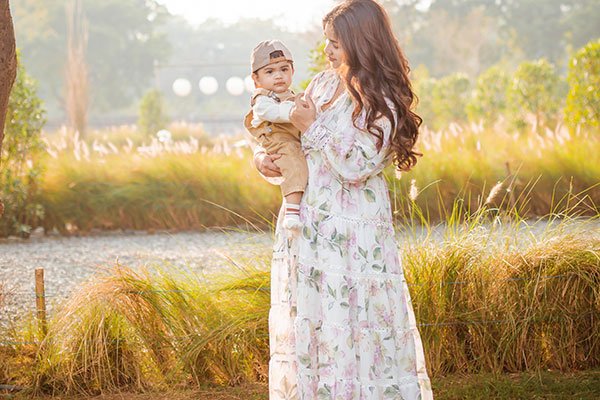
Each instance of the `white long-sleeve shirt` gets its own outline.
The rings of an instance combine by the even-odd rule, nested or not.
[[[267,121],[275,123],[290,123],[290,115],[291,109],[294,104],[292,101],[286,101],[278,102],[274,99],[268,96],[261,95],[261,96],[256,97],[254,106],[252,107],[253,117],[251,124],[254,127],[258,127],[262,122]]]

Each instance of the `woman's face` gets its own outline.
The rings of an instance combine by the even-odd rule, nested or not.
[[[345,59],[345,55],[343,50],[334,31],[331,23],[327,23],[325,27],[324,32],[326,39],[326,45],[324,51],[330,64],[332,68],[337,69],[344,63]]]

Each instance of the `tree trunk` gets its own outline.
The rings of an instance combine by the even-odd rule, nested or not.
[[[17,68],[16,49],[16,45],[13,24],[9,6],[9,0],[0,0],[0,161],[1,163],[2,145],[4,137],[4,129],[9,97],[16,75]],[[3,214],[4,206],[0,198],[0,216]]]

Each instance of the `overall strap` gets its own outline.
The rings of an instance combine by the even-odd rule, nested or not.
[[[256,101],[256,97],[261,96],[266,96],[271,98],[277,102],[281,101],[274,92],[263,88],[256,88],[253,92],[251,100],[251,106],[255,106],[254,105]]]

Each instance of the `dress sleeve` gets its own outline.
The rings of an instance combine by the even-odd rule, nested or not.
[[[383,116],[375,122],[383,131],[383,143],[380,151],[377,150],[377,138],[367,131],[356,128],[349,118],[340,118],[332,112],[328,114],[327,110],[319,115],[303,136],[303,146],[305,150],[315,150],[320,152],[326,165],[335,176],[342,181],[353,183],[361,182],[381,172],[393,160],[389,151],[391,128],[391,122]],[[358,119],[358,126],[364,126],[364,109]],[[345,124],[338,122],[339,119],[351,121]],[[352,112],[352,107],[348,107],[346,112]]]
[[[315,75],[311,80],[304,91],[305,95],[308,96],[312,97],[315,86],[320,83],[322,79],[326,72],[327,71],[322,71]]]
[[[290,101],[284,101],[279,103],[267,96],[258,96],[254,105],[252,108],[254,115],[263,121],[269,121],[275,123],[290,123],[290,112],[294,103]]]

